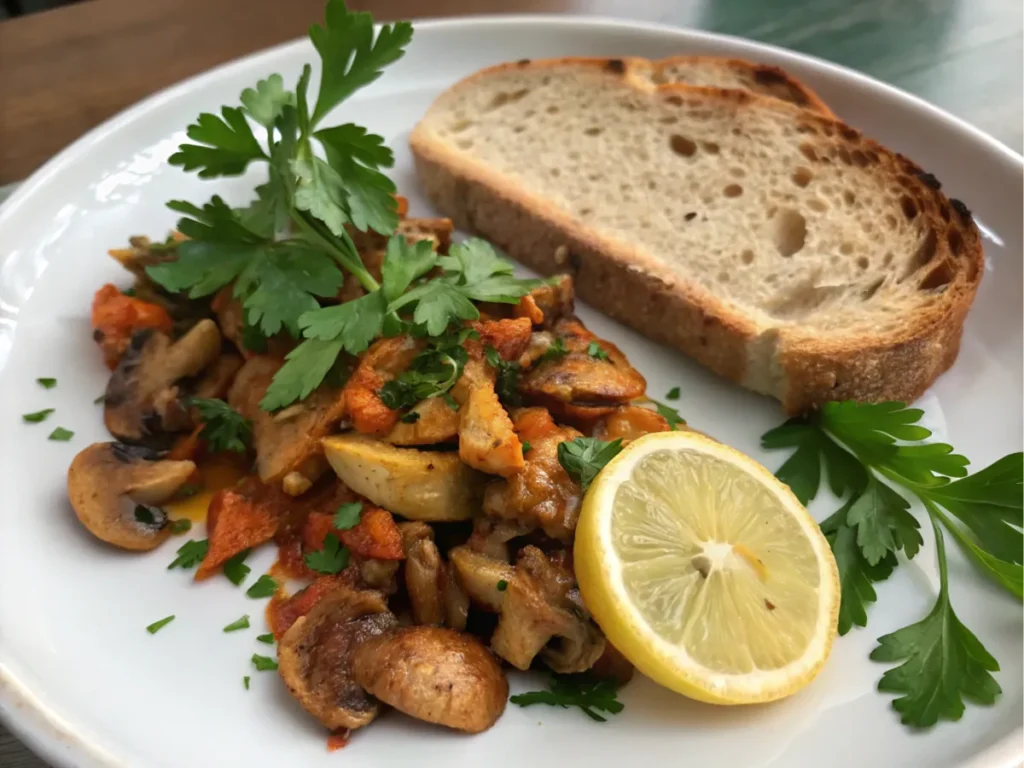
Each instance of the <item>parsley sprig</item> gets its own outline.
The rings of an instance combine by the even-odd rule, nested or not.
[[[230,451],[244,454],[251,439],[251,423],[221,399],[190,398],[187,403],[197,409],[204,424],[199,436],[206,441],[209,449],[214,452]]]
[[[393,166],[394,156],[382,138],[353,123],[324,127],[321,123],[336,106],[380,77],[385,67],[401,58],[412,37],[412,25],[403,21],[374,28],[371,14],[349,11],[342,0],[327,0],[324,25],[313,25],[309,34],[320,59],[320,83],[315,101],[310,102],[311,67],[306,64],[293,91],[286,89],[282,76],[275,74],[240,93],[240,106],[224,106],[219,114],[203,113],[187,130],[188,140],[169,161],[204,178],[239,175],[255,162],[267,165],[268,179],[256,189],[256,199],[244,208],[233,208],[216,195],[203,205],[173,200],[167,206],[182,215],[177,229],[188,238],[175,247],[176,259],[147,267],[148,275],[167,290],[203,298],[231,284],[232,296],[242,303],[248,342],[259,349],[261,339],[284,332],[301,341],[276,375],[260,406],[271,411],[306,397],[322,383],[342,352],[358,355],[386,331],[414,330],[430,337],[442,336],[453,323],[480,317],[473,302],[515,302],[537,283],[513,278],[511,266],[482,241],[470,241],[438,257],[427,240],[411,244],[397,234],[389,239],[380,282],[363,265],[351,233],[371,231],[390,237],[399,225],[394,183],[382,171]],[[359,299],[332,305],[347,272],[355,277],[366,293]]]
[[[604,466],[623,450],[622,439],[607,442],[589,437],[581,437],[573,440],[559,443],[557,450],[558,460],[571,478],[580,484],[582,491],[586,491],[593,480]]]
[[[572,706],[578,707],[586,716],[597,722],[606,722],[606,718],[597,713],[619,714],[625,706],[617,700],[616,684],[613,679],[604,679],[598,680],[586,675],[553,675],[546,691],[536,691],[510,696],[510,702],[522,707],[538,704],[568,708]]]
[[[941,585],[935,606],[924,620],[881,638],[871,657],[877,661],[904,662],[883,675],[878,689],[903,694],[893,702],[905,725],[928,728],[940,719],[958,720],[964,711],[964,699],[991,705],[1001,689],[990,673],[998,670],[998,663],[955,615],[950,601],[944,532],[950,533],[983,574],[1018,598],[1022,596],[1024,454],[1014,453],[969,476],[969,461],[946,443],[927,442],[933,433],[919,424],[923,412],[900,403],[861,404],[845,402],[827,404],[813,416],[791,420],[763,435],[762,447],[796,449],[776,473],[805,504],[816,496],[821,486],[823,465],[831,492],[846,499],[840,508],[821,524],[838,563],[842,588],[839,633],[867,624],[867,606],[877,599],[873,584],[887,579],[898,564],[897,552],[910,559],[917,555],[923,543],[919,523],[910,510],[911,498],[923,504],[934,530]]]

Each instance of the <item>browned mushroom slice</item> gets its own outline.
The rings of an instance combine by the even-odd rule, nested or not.
[[[120,440],[135,442],[160,432],[181,431],[192,427],[186,408],[179,402],[177,381],[196,375],[220,355],[221,337],[213,320],[203,319],[177,341],[158,331],[144,330],[137,332],[109,381],[105,397],[105,423],[109,431]]]
[[[665,431],[671,431],[671,427],[666,419],[655,411],[641,406],[628,405],[618,407],[612,412],[601,417],[594,423],[590,432],[592,436],[605,441],[620,439],[627,443],[647,434]]]
[[[507,522],[485,518],[476,518],[473,522],[473,531],[470,537],[466,542],[466,546],[470,549],[505,563],[511,562],[508,544],[511,540],[529,533],[531,529],[512,522]]]
[[[233,353],[227,352],[222,354],[208,367],[191,392],[192,396],[199,398],[224,398],[228,391],[237,373],[242,366],[244,362],[240,356]]]
[[[508,477],[523,469],[524,462],[521,443],[514,431],[512,422],[501,403],[495,390],[495,370],[482,359],[470,358],[465,367],[459,388],[467,390],[460,412],[459,439],[459,456],[464,463],[480,471]]]
[[[268,484],[280,483],[288,495],[301,495],[326,471],[328,466],[319,440],[338,426],[344,411],[344,401],[340,391],[324,384],[303,401],[275,413],[270,413],[260,408],[259,404],[283,361],[269,356],[253,356],[237,373],[228,395],[228,403],[252,423],[253,443],[257,457],[257,470],[261,479]]]
[[[433,538],[433,529],[423,522],[407,522],[399,525],[406,557],[405,566],[405,583],[409,594],[410,606],[414,622],[419,625],[441,625],[444,621],[444,609],[442,589],[442,559]]]
[[[579,437],[580,433],[573,428],[556,425],[547,411],[541,408],[518,409],[513,414],[513,423],[520,440],[531,443],[531,449],[525,456],[524,469],[506,480],[489,483],[484,494],[484,512],[490,517],[516,524],[529,530],[540,528],[550,537],[567,542],[572,540],[578,517],[582,493],[578,484],[570,478],[558,460],[557,449],[561,442]]]
[[[552,670],[561,673],[574,673],[586,671],[594,665],[605,649],[605,640],[599,629],[588,618],[579,595],[571,569],[563,562],[546,556],[535,547],[529,546],[523,549],[516,564],[514,579],[509,581],[502,600],[500,619],[491,641],[492,650],[519,669],[526,670],[538,654]]]
[[[495,658],[475,637],[449,629],[418,626],[398,629],[367,640],[354,651],[352,668],[355,681],[379,700],[412,717],[469,733],[479,733],[491,727],[503,713],[508,696],[508,682]]]
[[[562,275],[548,281],[534,289],[521,301],[517,311],[535,320],[535,324],[550,328],[559,320],[564,317],[572,317],[574,310],[574,287],[572,279],[569,275]],[[541,316],[538,322],[535,317],[538,311]],[[535,307],[537,312],[532,311]]]
[[[354,729],[367,725],[380,713],[380,704],[357,683],[353,676],[353,655],[361,644],[395,626],[396,618],[389,612],[383,595],[378,592],[355,590],[340,584],[319,600],[311,611],[295,621],[281,639],[278,652],[279,672],[290,692],[306,710],[329,729],[347,728]]]
[[[508,586],[514,579],[516,569],[510,564],[473,550],[466,546],[454,547],[448,554],[450,565],[459,583],[473,604],[495,613],[500,612],[504,596]]]
[[[577,318],[562,318],[553,327],[554,337],[560,340],[566,351],[564,355],[546,360],[541,356],[533,368],[520,380],[519,391],[530,401],[547,407],[557,414],[567,405],[574,404],[592,407],[601,406],[610,408],[642,396],[646,390],[646,381],[613,343],[596,338]]]
[[[142,551],[151,550],[164,541],[170,534],[165,513],[157,506],[170,499],[196,470],[192,461],[157,460],[156,454],[138,446],[128,446],[116,443],[95,443],[80,452],[73,460],[68,471],[68,493],[73,508],[80,522],[99,539],[124,549]]]
[[[405,417],[393,426],[389,432],[382,438],[384,442],[398,446],[421,446],[452,442],[457,438],[460,421],[460,411],[453,410],[445,400],[439,397],[434,397],[422,401],[413,407]]]

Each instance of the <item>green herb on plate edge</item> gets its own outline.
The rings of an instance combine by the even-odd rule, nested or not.
[[[872,584],[886,580],[898,565],[897,552],[911,560],[923,546],[919,522],[910,511],[910,498],[923,504],[934,532],[941,587],[934,607],[922,621],[881,637],[870,658],[883,662],[903,662],[883,673],[878,690],[899,694],[892,704],[906,726],[929,727],[941,719],[958,721],[965,710],[964,700],[991,705],[1002,690],[991,674],[999,669],[998,663],[955,615],[950,601],[944,532],[950,533],[981,573],[1020,600],[1022,596],[1024,453],[1010,454],[970,476],[967,459],[947,444],[928,441],[933,433],[918,424],[924,412],[897,402],[866,404],[834,401],[813,415],[788,421],[762,436],[762,447],[796,449],[775,474],[805,504],[815,497],[821,485],[823,464],[831,491],[845,501],[821,526],[839,565],[841,587],[839,634],[845,634],[854,626],[867,626],[867,607],[878,599]]]

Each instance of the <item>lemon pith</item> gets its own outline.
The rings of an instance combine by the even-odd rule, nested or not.
[[[575,550],[576,571],[584,601],[611,642],[642,672],[664,686],[696,699],[722,704],[763,702],[781,698],[802,688],[821,670],[835,636],[839,601],[838,571],[830,549],[815,522],[788,489],[756,462],[728,447],[695,433],[672,432],[646,436],[631,444],[603,470],[587,494],[576,533]]]

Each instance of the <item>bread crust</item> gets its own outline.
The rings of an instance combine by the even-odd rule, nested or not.
[[[829,400],[914,401],[956,360],[963,324],[980,282],[984,263],[979,232],[966,206],[943,195],[936,179],[902,156],[889,151],[838,120],[764,96],[743,91],[670,84],[652,85],[642,70],[651,64],[639,59],[584,59],[572,58],[501,65],[476,73],[452,88],[466,88],[493,72],[513,68],[588,67],[612,77],[625,77],[635,88],[649,92],[730,101],[738,106],[790,110],[792,118],[820,139],[840,144],[857,162],[876,163],[906,190],[906,196],[934,233],[934,254],[922,269],[945,287],[939,298],[894,330],[852,335],[810,335],[789,324],[761,331],[751,319],[705,289],[672,274],[630,244],[599,235],[565,213],[525,192],[497,173],[431,136],[426,117],[411,133],[410,144],[420,180],[429,199],[459,227],[486,236],[518,260],[544,274],[568,272],[574,276],[577,294],[586,302],[653,339],[679,349],[731,381],[779,399],[788,413],[803,412]]]

